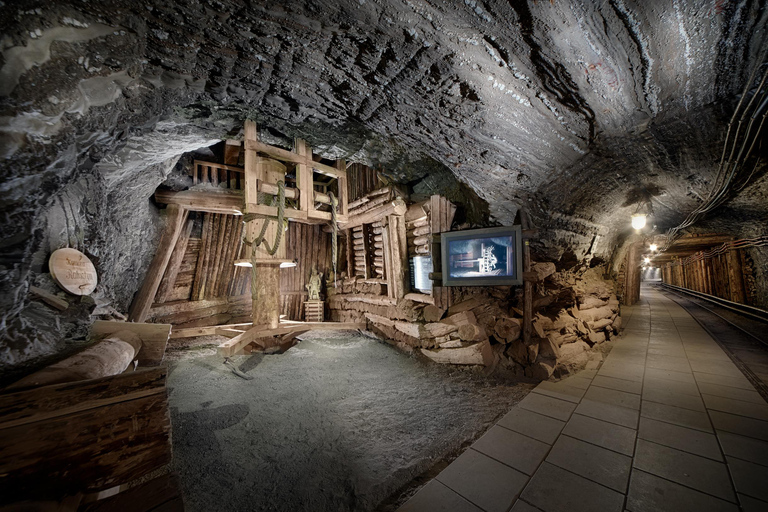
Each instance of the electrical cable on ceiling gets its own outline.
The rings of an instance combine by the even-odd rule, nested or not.
[[[668,230],[666,234],[666,240],[660,252],[668,250],[675,240],[681,235],[680,231],[692,225],[709,212],[721,205],[727,200],[731,185],[742,173],[742,167],[750,156],[759,138],[768,113],[763,111],[768,103],[768,88],[766,84],[768,77],[768,66],[765,60],[767,49],[763,54],[759,64],[754,68],[747,82],[743,93],[729,123],[715,181],[706,201],[691,212],[682,223]],[[742,111],[742,106],[747,96],[759,69],[766,65],[765,70],[755,92]],[[738,190],[743,189],[753,176],[758,162],[743,182]],[[759,118],[757,129],[753,132],[753,126]],[[745,130],[742,134],[742,125],[747,122]],[[735,122],[735,133],[731,137]],[[758,105],[753,109],[754,104]]]

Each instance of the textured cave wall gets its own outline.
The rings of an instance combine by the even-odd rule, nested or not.
[[[521,204],[530,210],[542,239],[535,251],[549,258],[607,259],[624,239],[634,189],[641,185],[657,191],[656,220],[660,230],[681,220],[707,191],[716,169],[715,159],[731,108],[766,41],[766,1],[629,0],[545,2],[467,0],[463,2],[338,0],[243,3],[223,0],[130,3],[105,0],[100,2],[5,2],[0,7],[2,54],[0,61],[0,153],[5,158],[0,186],[2,222],[2,332],[7,340],[33,331],[21,311],[36,310],[25,297],[28,283],[41,279],[46,255],[56,243],[80,244],[99,260],[103,300],[124,309],[144,272],[158,224],[157,210],[147,200],[179,155],[238,132],[246,116],[289,137],[302,136],[327,156],[384,165],[395,179],[429,190],[448,171],[477,193],[480,218],[487,200],[494,221],[511,224]],[[759,230],[765,197],[764,190],[744,198],[742,230]],[[20,341],[0,346],[4,362],[16,362],[52,348],[52,334],[25,353]]]

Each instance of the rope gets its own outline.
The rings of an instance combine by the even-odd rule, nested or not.
[[[285,209],[285,184],[283,180],[278,182],[278,199],[277,210],[278,208],[277,223],[278,229],[272,246],[264,239],[269,225],[274,218],[261,214],[247,214],[244,218],[245,223],[258,219],[264,219],[262,228],[257,238],[251,241],[244,237],[243,239],[244,243],[251,246],[251,287],[252,297],[255,297],[257,288],[256,267],[257,254],[256,250],[260,245],[264,244],[266,252],[271,256],[275,255],[281,244],[284,228],[285,221],[284,217]]]
[[[329,195],[331,203],[332,225],[333,232],[331,241],[332,251],[332,264],[334,279],[334,288],[337,288],[336,278],[337,280],[337,261],[338,257],[337,238],[338,231],[337,212],[338,200],[332,192],[329,192]]]

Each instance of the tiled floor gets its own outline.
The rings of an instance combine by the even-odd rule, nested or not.
[[[518,512],[633,511],[768,511],[768,405],[704,329],[677,304],[649,288],[644,288],[640,304],[623,310],[626,329],[599,370],[584,371],[558,383],[544,382],[401,508],[399,512],[452,511]]]

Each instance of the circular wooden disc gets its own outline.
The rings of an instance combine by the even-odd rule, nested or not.
[[[54,251],[49,260],[49,266],[50,272],[54,280],[61,288],[70,293],[76,295],[88,295],[92,293],[96,287],[98,280],[96,270],[93,264],[86,255],[74,249],[68,248],[63,248]]]

